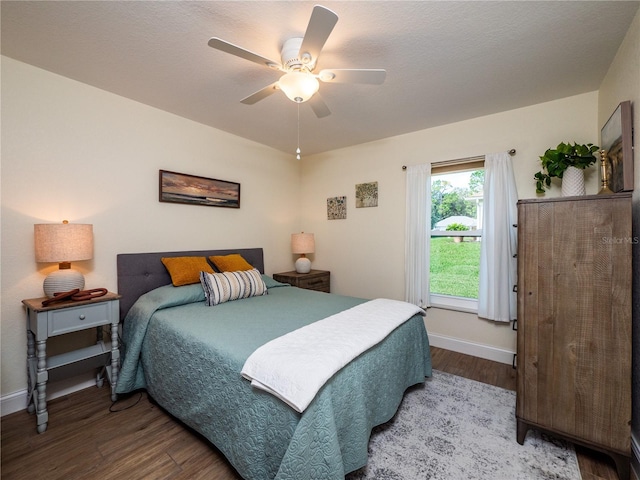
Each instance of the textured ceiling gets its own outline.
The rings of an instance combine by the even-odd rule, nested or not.
[[[333,114],[318,120],[306,104],[300,105],[301,149],[307,155],[587,92],[597,90],[639,6],[640,2],[598,1],[468,1],[329,1],[321,3],[340,17],[321,54],[317,68],[383,68],[388,71],[384,85],[321,84],[319,92]],[[241,104],[240,100],[278,79],[280,73],[208,47],[207,41],[216,36],[277,61],[283,41],[304,34],[314,3],[303,1],[131,1],[1,1],[1,48],[4,55],[292,154],[296,147],[297,105],[278,92],[252,106]]]

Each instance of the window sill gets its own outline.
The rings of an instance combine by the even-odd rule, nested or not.
[[[440,308],[444,309],[477,314],[478,310],[478,304],[477,299],[437,294],[431,294],[430,297],[431,303],[430,307]]]

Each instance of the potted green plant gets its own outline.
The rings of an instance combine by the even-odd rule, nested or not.
[[[563,196],[576,195],[584,195],[584,169],[594,164],[597,159],[594,153],[598,151],[599,147],[590,143],[585,145],[573,144],[562,142],[554,149],[548,149],[543,156],[539,156],[542,166],[542,170],[533,175],[536,182],[536,193],[541,194],[545,194],[545,189],[551,187],[551,180],[554,176],[563,180]],[[565,189],[565,181],[568,185]]]

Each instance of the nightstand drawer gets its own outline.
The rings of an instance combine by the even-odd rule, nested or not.
[[[329,275],[324,275],[310,278],[299,278],[297,286],[300,288],[314,290],[323,291],[328,292],[330,287]]]
[[[112,315],[111,314],[112,302],[102,302],[90,305],[54,310],[48,312],[50,316],[48,324],[48,336],[52,336],[84,329],[95,326],[110,324]]]

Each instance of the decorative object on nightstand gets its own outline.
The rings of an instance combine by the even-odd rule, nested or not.
[[[289,284],[296,287],[305,289],[318,291],[326,293],[330,293],[330,272],[321,270],[311,270],[307,273],[300,273],[293,271],[273,274],[273,277],[276,281]]]
[[[83,290],[85,284],[84,277],[81,273],[71,268],[71,261],[90,260],[93,256],[93,226],[89,224],[70,224],[66,219],[60,224],[34,224],[35,261],[41,263],[59,263],[59,270],[53,271],[45,278],[43,286],[45,294],[49,297],[53,297],[54,293],[65,292],[75,289]]]
[[[105,369],[111,389],[111,398],[114,402],[117,398],[115,391],[119,368],[118,324],[119,320],[119,294],[109,292],[101,296],[78,301],[71,300],[49,304],[46,297],[23,300],[26,309],[27,335],[28,411],[36,414],[37,432],[42,433],[47,429],[48,417],[46,398],[47,381],[73,376],[88,370],[100,368],[96,381],[96,386],[101,387],[103,383],[103,373]],[[47,358],[46,347],[47,338],[96,327],[97,338],[96,344]],[[111,341],[103,341],[103,325],[111,325]]]
[[[315,252],[315,242],[313,233],[306,233],[302,232],[302,233],[291,235],[291,243],[292,253],[297,254],[301,254],[301,257],[296,260],[295,264],[296,272],[299,273],[309,273],[311,270],[311,261],[304,255]]]

